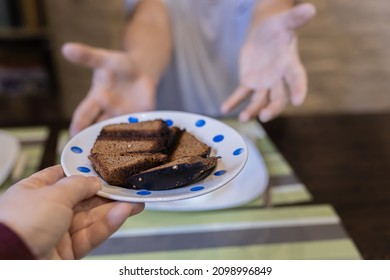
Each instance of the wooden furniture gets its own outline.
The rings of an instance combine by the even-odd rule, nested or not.
[[[381,114],[345,114],[314,116],[313,115],[298,117],[283,117],[264,125],[269,135],[277,147],[294,169],[296,174],[313,195],[313,204],[328,203],[332,205],[345,225],[347,231],[356,244],[364,259],[390,259],[390,225],[389,221],[390,211],[390,113]]]
[[[51,121],[58,114],[59,108],[57,101],[59,97],[58,83],[55,70],[55,63],[53,59],[53,52],[51,39],[48,31],[48,27],[46,19],[46,10],[42,0],[1,0],[3,21],[0,25],[0,122],[11,122],[14,124],[23,124],[40,121]]]
[[[17,18],[21,17],[25,9],[23,7],[28,4],[35,3],[30,9],[35,9],[36,25],[26,24],[23,19],[6,25],[0,23],[0,82],[1,80],[1,68],[9,69],[13,73],[19,69],[21,79],[25,79],[24,71],[30,71],[32,67],[46,75],[44,79],[47,84],[43,90],[35,91],[24,94],[23,88],[14,90],[10,93],[2,94],[0,86],[0,120],[12,116],[16,123],[30,123],[31,115],[40,119],[42,115],[47,120],[53,121],[60,116],[70,117],[77,106],[89,90],[91,83],[91,70],[69,63],[62,57],[61,50],[63,44],[70,41],[83,43],[98,47],[110,49],[116,49],[120,47],[123,24],[125,20],[125,12],[124,1],[120,0],[107,1],[101,0],[66,1],[58,0],[0,0],[0,4],[4,2],[16,6],[20,14]],[[36,115],[28,113],[34,111]]]

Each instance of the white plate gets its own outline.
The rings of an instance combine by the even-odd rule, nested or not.
[[[156,112],[148,112],[126,115],[106,120],[91,126],[82,131],[69,141],[64,148],[61,157],[61,163],[65,173],[68,176],[77,174],[87,176],[98,175],[94,170],[88,158],[91,149],[102,128],[109,124],[128,122],[134,122],[158,119],[163,119],[170,125],[177,126],[195,135],[197,138],[210,146],[212,150],[212,155],[221,156],[215,169],[208,177],[191,185],[175,189],[160,191],[136,190],[123,188],[109,185],[103,180],[103,189],[97,193],[100,195],[115,200],[134,202],[153,202],[171,201],[191,198],[209,193],[223,186],[237,176],[244,166],[247,160],[248,152],[246,143],[239,133],[232,128],[219,121],[206,116],[190,113],[171,111],[158,111]]]
[[[206,194],[202,196],[189,199],[162,203],[158,202],[151,202],[146,204],[146,209],[150,210],[165,211],[203,211],[223,209],[241,206],[246,204],[258,197],[264,192],[268,185],[269,178],[267,169],[262,156],[252,141],[248,138],[244,137],[248,147],[248,159],[246,164],[242,171],[231,181],[221,188],[211,193]]]
[[[7,179],[16,161],[20,151],[20,144],[18,139],[5,131],[0,131],[0,186]]]

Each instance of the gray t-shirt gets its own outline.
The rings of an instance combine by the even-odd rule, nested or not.
[[[168,68],[159,85],[157,105],[159,110],[178,110],[204,114],[216,117],[220,115],[220,107],[222,103],[234,90],[238,85],[238,59],[241,46],[245,38],[250,21],[255,0],[164,0],[169,10],[173,35],[174,47],[173,55]],[[128,0],[129,8],[138,0]]]

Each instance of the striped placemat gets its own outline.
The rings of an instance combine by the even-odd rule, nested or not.
[[[245,209],[238,208],[225,210],[201,212],[166,212],[146,211],[127,220],[120,230],[90,254],[86,259],[211,259],[361,259],[360,255],[355,246],[344,230],[337,215],[330,206],[326,205],[272,208],[263,209],[259,208]]]
[[[120,230],[90,254],[86,259],[360,259],[360,255],[352,241],[345,232],[337,215],[329,205],[307,206],[287,206],[294,203],[309,201],[311,196],[307,189],[298,179],[289,165],[270,140],[260,125],[254,121],[244,124],[239,123],[232,119],[223,121],[233,127],[246,137],[252,140],[264,158],[269,174],[269,186],[266,192],[248,204],[234,208],[222,210],[197,212],[181,212],[153,211],[147,210],[140,214],[127,220]],[[264,207],[273,205],[284,205],[284,207]]]

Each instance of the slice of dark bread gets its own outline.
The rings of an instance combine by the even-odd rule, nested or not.
[[[167,159],[167,155],[162,153],[131,153],[113,154],[93,153],[88,157],[91,162],[93,167],[100,175],[105,181],[111,185],[115,185],[119,186],[123,185],[127,178],[144,170],[153,167],[163,164]]]
[[[170,155],[170,161],[174,161],[181,158],[189,156],[195,156],[206,157],[210,155],[211,150],[210,146],[209,146],[198,139],[192,134],[186,131],[187,130],[182,130],[180,136],[178,137],[176,145]]]
[[[170,162],[141,172],[128,178],[123,187],[135,189],[160,190],[164,190],[176,188],[193,183],[209,175],[216,166],[217,164],[218,157],[209,157],[205,158],[197,156],[187,156]]]
[[[91,151],[91,153],[100,152],[119,152],[117,153],[126,152],[165,152],[170,134],[170,130],[165,121],[159,119],[157,120],[140,122],[138,123],[127,123],[113,124],[103,127],[98,137],[94,146]],[[103,146],[108,151],[102,151]],[[109,141],[106,143],[103,141]],[[113,150],[110,149],[111,146]]]

